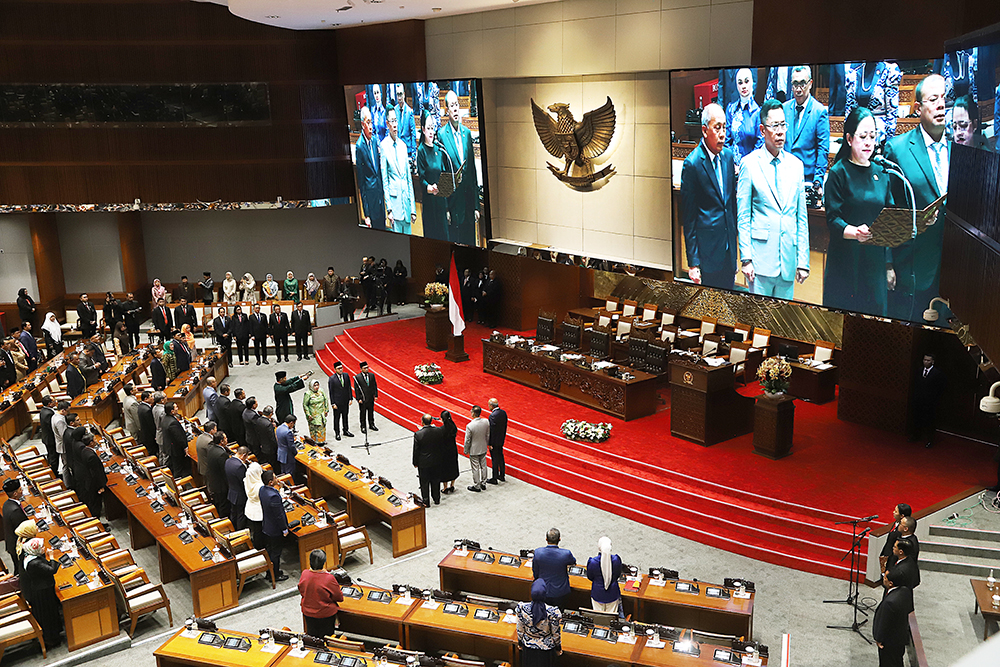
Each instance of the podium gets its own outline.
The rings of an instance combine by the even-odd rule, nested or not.
[[[794,397],[787,394],[782,394],[775,397],[761,396],[757,399],[755,409],[753,446],[754,452],[772,460],[777,460],[790,454],[793,442],[794,426]]]
[[[740,395],[735,389],[735,377],[732,365],[728,363],[718,367],[712,367],[683,359],[672,359],[669,364],[669,380],[671,388],[671,435],[708,446],[753,432],[755,399]]]
[[[431,307],[426,311],[425,318],[426,344],[427,348],[433,351],[444,351],[448,349],[452,328],[447,308],[439,308]]]

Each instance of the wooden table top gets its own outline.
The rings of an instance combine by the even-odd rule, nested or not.
[[[655,382],[656,376],[627,366],[623,364],[612,362],[616,366],[632,375],[633,379],[627,380],[610,376],[602,371],[594,371],[587,368],[582,368],[570,361],[563,361],[546,356],[541,353],[534,353],[529,349],[514,348],[500,343],[495,343],[487,339],[482,339],[484,347],[493,347],[540,360],[546,363],[572,369],[578,373],[592,375],[603,381],[623,385],[631,385],[643,382]],[[596,361],[603,361],[581,352],[561,351],[561,353],[582,355],[584,363],[589,364]]]
[[[561,642],[564,653],[568,653],[596,657],[616,663],[631,663],[645,641],[645,637],[636,637],[634,643],[628,643],[620,640],[615,632],[611,631],[608,637],[615,637],[616,641],[594,638],[589,630],[587,636],[563,630],[561,634]],[[600,630],[608,630],[606,627]]]
[[[508,616],[493,607],[483,606],[465,602],[461,603],[453,603],[437,601],[426,601],[416,605],[405,620],[406,624],[456,633],[487,637],[513,643],[517,643],[516,622],[508,622]],[[456,607],[468,611],[464,616],[447,612],[446,608]],[[489,614],[493,620],[476,618],[476,611]],[[509,621],[513,621],[515,617],[509,616]]]
[[[316,659],[317,655],[324,653],[332,655],[334,659],[328,664],[337,665],[339,658],[348,657],[358,658],[357,667],[367,664],[372,667],[378,663],[372,653],[329,649],[322,651],[314,649],[300,648],[298,649],[285,651],[274,665],[274,667],[316,667],[317,663]]]
[[[970,579],[976,600],[980,609],[985,614],[992,614],[1000,616],[1000,608],[993,608],[992,596],[995,594],[1000,594],[1000,583],[995,583],[992,591],[988,589],[988,582],[984,579]]]
[[[219,646],[199,643],[198,638],[202,635],[201,631],[189,631],[184,627],[153,652],[154,656],[169,658],[192,664],[212,665],[219,667],[272,667],[290,650],[288,646],[274,644],[274,652],[268,651],[259,641],[259,635],[229,630],[219,630],[215,633],[227,637],[237,637],[249,639],[252,647],[247,651],[242,651],[224,648]]]
[[[402,623],[413,608],[420,604],[420,600],[414,598],[408,604],[396,603],[399,598],[386,589],[364,586],[354,582],[351,586],[343,587],[344,600],[337,604],[342,611],[379,619],[394,621]],[[387,594],[389,602],[377,601],[369,598],[369,593],[383,594],[383,599]],[[360,599],[351,594],[355,591],[360,592]]]
[[[705,643],[700,643],[700,654],[696,657],[673,651],[671,642],[667,641],[664,647],[656,648],[649,646],[644,637],[642,643],[634,654],[633,663],[645,667],[684,667],[711,666],[717,667],[721,664],[732,664],[714,660],[715,651],[719,650],[729,652],[730,647]],[[761,658],[761,665],[768,665],[768,658]]]
[[[662,586],[654,584],[652,579],[647,575],[643,575],[642,586],[640,590],[640,596],[643,600],[666,603],[675,606],[686,606],[725,612],[740,615],[752,615],[753,611],[754,593],[749,593],[749,598],[735,598],[735,592],[720,585],[711,584],[703,581],[698,582],[682,580],[668,581]],[[682,592],[677,590],[678,586],[686,586],[697,586],[698,590],[697,594],[690,592]],[[729,594],[729,598],[713,597],[708,596],[709,589]]]
[[[100,402],[115,398],[117,390],[127,382],[132,380],[132,376],[123,374],[129,363],[136,362],[136,368],[133,372],[138,372],[151,363],[149,359],[141,359],[140,353],[145,344],[133,352],[118,359],[115,364],[102,374],[100,382],[92,385],[83,393],[74,398],[71,403],[71,408],[90,406]],[[107,380],[111,381],[109,388],[105,391],[103,384]]]
[[[12,408],[19,402],[24,400],[28,394],[25,392],[32,392],[47,384],[61,371],[65,369],[67,365],[64,357],[65,353],[61,353],[54,358],[43,362],[35,370],[0,393],[0,401],[10,400],[11,406],[8,410]],[[12,395],[19,390],[23,393],[17,400],[12,400]],[[46,371],[50,367],[56,369],[52,372]],[[34,384],[29,388],[27,384]]]

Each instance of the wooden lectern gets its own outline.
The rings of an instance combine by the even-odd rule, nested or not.
[[[707,446],[753,432],[755,399],[740,395],[735,389],[735,377],[731,363],[713,367],[683,359],[672,359],[669,364],[669,379],[671,387],[671,434]]]

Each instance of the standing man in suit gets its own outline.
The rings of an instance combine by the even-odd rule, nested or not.
[[[229,384],[224,383],[219,386],[215,404],[215,411],[216,419],[219,429],[227,434],[229,441],[234,443],[238,442],[232,435],[232,429],[230,425],[229,405],[231,404],[230,393],[231,389]]]
[[[904,537],[897,540],[892,550],[897,561],[886,571],[888,579],[901,586],[905,586],[913,590],[920,584],[920,576],[916,553],[915,537],[909,538]]]
[[[176,417],[176,404],[168,401],[164,406],[164,414],[162,427],[164,444],[171,473],[178,479],[191,474],[191,462],[187,454],[188,439],[185,430]]]
[[[253,419],[252,426],[262,456],[261,463],[267,463],[271,465],[271,469],[277,472],[281,471],[278,459],[278,446],[276,434],[276,424],[273,417],[274,412],[272,406],[265,406],[263,410]]]
[[[230,441],[246,445],[245,428],[243,417],[246,407],[243,401],[245,397],[245,391],[241,388],[237,388],[233,393],[234,398],[230,402],[228,408],[228,416],[227,423],[232,430]]]
[[[310,358],[308,344],[308,338],[311,332],[312,326],[311,316],[309,311],[304,310],[304,305],[300,302],[296,304],[291,317],[291,328],[295,338],[297,360],[301,361],[304,357],[307,361]]]
[[[110,365],[107,359],[103,345],[104,341],[103,335],[98,333],[93,336],[90,340],[85,342],[84,350],[91,350],[100,372],[103,373],[110,369]]]
[[[895,549],[896,542],[900,540],[912,542],[914,561],[919,554],[919,540],[915,534],[916,520],[909,514],[900,518],[896,528],[889,533],[879,558],[881,571],[886,571],[895,565],[899,556]]]
[[[470,461],[473,479],[473,484],[468,487],[469,491],[478,492],[486,490],[486,455],[488,450],[490,438],[490,422],[481,416],[482,408],[475,404],[471,410],[471,420],[467,425],[465,431],[464,452]]]
[[[123,386],[123,391],[125,395],[122,405],[122,410],[124,417],[124,425],[127,434],[137,439],[139,432],[138,411],[139,405],[139,401],[135,394],[135,388],[132,382],[128,382]]]
[[[2,488],[7,497],[2,506],[2,513],[5,536],[6,550],[11,559],[13,566],[10,571],[15,574],[20,574],[22,568],[16,553],[16,547],[17,537],[15,533],[16,528],[23,522],[27,520],[27,516],[21,505],[22,487],[16,478],[8,478],[3,483]]]
[[[231,508],[229,517],[236,530],[243,530],[246,524],[245,511],[247,496],[244,481],[247,471],[250,452],[248,447],[242,445],[237,448],[235,456],[229,457],[225,462],[224,471],[228,486],[228,498]]]
[[[198,284],[200,295],[203,305],[210,306],[214,299],[214,281],[211,276],[211,272],[205,271],[207,272],[203,272],[203,278]]]
[[[101,515],[103,504],[103,495],[106,490],[108,480],[103,463],[95,449],[95,444],[94,436],[88,432],[83,437],[81,441],[83,446],[80,451],[80,468],[82,472],[82,489],[81,498],[87,506],[92,516],[98,519]]]
[[[77,307],[78,321],[78,326],[82,334],[82,338],[89,338],[95,334],[97,329],[97,315],[96,310],[90,302],[88,294],[82,294],[80,302]]]
[[[119,307],[122,312],[127,332],[134,349],[138,345],[140,340],[139,333],[141,314],[141,307],[132,292],[128,292],[126,296],[126,300],[120,303]]]
[[[219,307],[217,316],[212,323],[212,328],[217,344],[220,349],[229,359],[228,366],[233,368],[232,353],[231,349],[233,333],[233,321],[227,314],[226,307]]]
[[[277,361],[281,362],[282,350],[284,351],[284,360],[288,363],[288,335],[291,330],[287,315],[281,311],[280,305],[276,304],[272,306],[272,311],[268,323],[269,331],[273,342],[277,358]],[[265,364],[266,362],[266,348],[265,350]]]
[[[702,142],[684,159],[680,192],[681,198],[681,218],[685,241],[689,278],[696,284],[727,289],[734,288],[737,256],[737,225],[735,168],[732,151],[724,146],[726,138],[726,119],[722,108],[716,104],[708,104],[702,112],[701,120]]]
[[[177,329],[181,329],[184,324],[188,324],[193,332],[196,328],[198,324],[196,311],[186,298],[181,298],[179,304],[174,310],[173,316],[174,320],[174,324]]]
[[[822,199],[822,188],[829,161],[830,127],[827,107],[818,102],[811,94],[812,84],[811,67],[803,65],[792,68],[791,90],[793,97],[782,104],[787,125],[786,150],[802,161],[805,182],[812,185],[818,196]]]
[[[37,343],[34,337],[31,333],[33,324],[28,320],[21,323],[21,330],[18,337],[28,364],[28,371],[32,372],[38,367],[38,350]]]
[[[263,485],[259,492],[259,498],[263,513],[263,532],[266,537],[266,549],[274,569],[275,581],[285,581],[289,577],[280,568],[280,560],[285,538],[289,531],[287,518],[278,488],[280,484],[273,471],[265,470],[261,478]]]
[[[240,306],[235,306],[232,320],[232,335],[237,347],[238,362],[242,365],[249,365],[249,343],[252,332],[252,328],[250,318],[243,313]]]
[[[171,312],[166,306],[165,299],[159,298],[152,314],[152,320],[154,329],[159,333],[161,341],[170,339],[173,326],[173,317]]]
[[[256,430],[254,424],[258,416],[257,409],[257,402],[255,397],[247,397],[244,403],[244,409],[241,417],[244,427],[244,435],[245,443],[262,466],[268,462],[264,460],[260,447]]]
[[[454,171],[457,179],[460,172],[461,183],[456,183],[454,193],[448,198],[448,211],[450,216],[449,241],[471,246],[476,244],[476,224],[480,220],[478,174],[476,170],[474,146],[471,131],[461,123],[458,95],[453,91],[448,91],[445,98],[448,122],[439,129],[438,137],[446,153],[445,166],[448,171]]]
[[[188,277],[185,275],[181,277],[181,282],[177,285],[172,292],[173,299],[178,302],[185,301],[193,301],[195,295],[194,286],[190,284]]]
[[[277,444],[277,459],[280,465],[280,473],[294,475],[296,467],[295,462],[296,451],[295,440],[295,425],[297,420],[294,414],[290,414],[285,417],[282,423],[279,424],[275,431],[275,436]]]
[[[84,392],[88,384],[87,379],[80,367],[80,355],[76,352],[71,352],[67,360],[67,366],[65,372],[67,393],[71,399],[75,398]]]
[[[371,112],[367,106],[363,106],[360,113],[361,117],[362,134],[355,145],[356,174],[362,207],[362,217],[367,227],[385,230],[385,203],[382,184],[382,177],[378,144],[373,138],[373,124]]]
[[[913,430],[910,441],[923,441],[926,448],[931,448],[936,429],[937,410],[946,381],[943,371],[935,364],[935,355],[928,353],[923,356],[922,367],[918,370],[915,382],[913,409]]]
[[[193,351],[189,349],[184,341],[183,337],[178,331],[174,336],[171,346],[175,356],[177,370],[178,374],[188,371],[190,368]]]
[[[932,74],[919,82],[915,90],[915,100],[919,107],[920,126],[900,136],[891,137],[886,143],[885,157],[897,164],[912,186],[917,210],[923,209],[947,192],[951,143],[946,134],[945,81],[941,76]],[[890,279],[888,313],[890,317],[922,322],[922,313],[931,299],[938,295],[941,254],[944,230],[943,212],[939,212],[935,220],[922,234],[889,251],[895,284],[894,290]],[[896,206],[908,208],[910,204],[904,183],[897,176],[891,176],[893,201]]]
[[[208,487],[214,505],[220,517],[229,517],[232,509],[229,498],[230,488],[226,472],[226,466],[231,454],[227,446],[228,442],[226,434],[218,430],[213,436],[205,452],[206,464],[205,481]]]
[[[411,159],[415,159],[417,146],[417,139],[414,112],[412,108],[406,104],[405,97],[405,89],[402,83],[393,84],[395,91],[396,107],[398,111],[398,120],[399,136],[405,144],[409,155]]]
[[[488,419],[489,423],[489,450],[492,463],[493,476],[485,481],[490,484],[496,485],[500,482],[505,482],[504,446],[507,429],[508,417],[506,411],[500,408],[498,399],[492,397],[488,403],[491,412]]]
[[[414,433],[412,459],[413,466],[417,469],[420,487],[421,497],[424,504],[429,507],[432,499],[435,505],[440,504],[440,498],[441,494],[440,481],[437,477],[437,469],[439,464],[440,452],[443,448],[443,428],[437,428],[432,425],[433,417],[425,413],[422,417],[422,427]]]
[[[872,635],[878,647],[879,667],[902,667],[905,649],[909,639],[908,615],[913,609],[913,601],[912,590],[893,581],[887,572],[883,576],[883,584],[887,589],[883,599],[876,609],[872,627]]]
[[[391,230],[399,233],[410,234],[412,224],[416,219],[412,178],[409,167],[409,156],[406,145],[398,135],[398,112],[396,107],[389,107],[387,111],[388,134],[380,143],[380,164],[385,201],[387,222],[391,222]]]
[[[153,347],[152,352],[153,358],[150,363],[150,369],[151,385],[154,390],[159,391],[163,391],[167,385],[166,376],[166,371],[162,361],[162,357],[163,351],[161,346],[158,345]]]
[[[52,424],[52,420],[55,415],[56,400],[48,394],[42,398],[39,412],[41,439],[46,448],[47,460],[51,469],[54,474],[58,474],[58,466],[59,458]]]
[[[534,579],[541,579],[545,581],[547,593],[546,603],[555,606],[560,607],[570,591],[570,585],[568,577],[568,567],[577,562],[571,551],[558,547],[561,537],[560,531],[556,528],[550,528],[546,534],[546,546],[534,550],[532,561],[532,570]]]
[[[304,382],[313,374],[311,370],[290,380],[288,380],[286,371],[277,371],[275,374],[276,381],[273,387],[275,402],[275,410],[278,421],[284,421],[287,416],[294,415],[294,408],[291,393],[304,389],[305,385]]]
[[[153,455],[158,455],[159,450],[159,446],[156,440],[156,427],[152,409],[153,409],[153,393],[149,391],[143,391],[141,395],[141,400],[138,407],[139,431],[137,442],[145,447],[148,452]]]
[[[250,328],[254,342],[254,352],[256,359],[256,365],[260,365],[263,361],[265,365],[269,364],[267,357],[267,338],[269,334],[269,325],[268,316],[260,312],[260,305],[255,303],[253,307],[253,312],[250,318]],[[278,360],[280,361],[280,350]]]
[[[334,374],[330,376],[328,383],[328,390],[330,402],[333,407],[333,425],[337,442],[341,440],[341,423],[345,437],[355,437],[349,430],[348,420],[350,404],[352,399],[351,384],[351,379],[348,373],[344,372],[343,362],[336,361],[333,366]]]
[[[195,441],[195,449],[197,461],[198,472],[203,481],[207,473],[207,468],[208,460],[206,455],[209,447],[217,430],[217,424],[213,421],[209,421],[203,424],[201,433],[196,436]]]
[[[378,396],[376,376],[368,370],[368,363],[364,361],[359,364],[359,372],[354,378],[354,390],[355,398],[359,406],[360,416],[360,425],[362,433],[366,433],[368,428],[374,431],[378,431],[374,421],[374,410],[375,402]]]
[[[203,398],[205,406],[207,420],[218,423],[219,419],[217,410],[218,392],[216,388],[217,380],[215,376],[209,376],[206,380],[206,386],[203,390]]]
[[[804,187],[802,161],[785,151],[786,124],[784,110],[776,99],[767,99],[761,110],[761,129],[765,146],[748,154],[740,164],[737,188],[738,231],[741,267],[753,294],[792,300],[794,296],[794,282],[804,283],[809,274],[809,234]]]

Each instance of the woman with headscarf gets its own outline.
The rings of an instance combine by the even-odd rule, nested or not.
[[[27,288],[19,288],[18,295],[16,301],[20,318],[22,322],[28,321],[34,325],[35,314],[37,307],[34,301],[28,293]]]
[[[26,543],[37,536],[39,531],[37,525],[33,519],[29,519],[20,523],[14,531],[17,538],[15,549],[16,556],[19,560],[23,560],[24,556],[23,552],[23,548]]]
[[[48,312],[42,325],[43,335],[49,358],[52,358],[63,351],[62,330],[54,312]]]
[[[444,434],[442,441],[443,450],[438,458],[440,467],[438,478],[442,485],[442,493],[450,494],[455,492],[454,482],[459,475],[459,461],[458,448],[456,440],[458,431],[457,427],[449,411],[445,410],[441,412],[441,420],[443,424]]]
[[[116,356],[119,358],[130,353],[132,349],[131,339],[126,325],[123,321],[119,321],[115,325],[112,336],[112,340]]]
[[[152,302],[155,306],[159,299],[164,298],[164,300],[167,293],[166,288],[162,285],[160,280],[157,278],[153,280],[153,285],[151,290],[152,298]]]
[[[258,300],[257,295],[255,279],[249,272],[246,272],[240,282],[240,288],[242,292],[242,300],[248,302],[255,302]]]
[[[19,581],[22,594],[30,606],[32,614],[41,627],[46,649],[50,649],[61,644],[62,623],[60,619],[60,603],[56,594],[54,574],[58,572],[60,566],[57,560],[48,559],[44,541],[38,536],[27,541],[23,547],[23,565]]]
[[[320,282],[316,278],[314,273],[310,272],[307,277],[307,279],[304,284],[305,294],[307,300],[319,300],[317,296],[321,286]]]
[[[561,626],[562,614],[558,608],[545,603],[547,588],[543,578],[535,579],[531,587],[531,602],[519,602],[515,608],[517,637],[521,652],[521,659],[520,663],[522,667],[547,667],[558,664],[557,656],[561,654]]]
[[[163,353],[161,359],[166,375],[166,381],[169,385],[177,376],[178,372],[176,356],[174,352],[171,339],[163,341]]]
[[[272,274],[268,273],[262,286],[265,301],[273,301],[279,299],[280,288],[279,284],[274,280]]]
[[[309,425],[310,435],[313,440],[318,443],[324,443],[326,439],[326,428],[327,416],[330,411],[330,405],[327,397],[322,390],[319,380],[315,380],[309,385],[309,390],[304,393],[303,402],[303,408]]]
[[[599,554],[588,559],[587,568],[587,575],[592,583],[592,590],[591,594],[593,610],[611,613],[618,613],[621,595],[618,582],[623,569],[622,562],[619,556],[611,553],[611,540],[607,537],[601,537],[598,542]]]
[[[254,460],[248,467],[244,479],[244,486],[247,497],[247,501],[245,509],[245,516],[250,531],[253,547],[261,550],[265,545],[264,536],[262,531],[263,523],[263,511],[259,496],[259,492],[263,486],[262,478],[263,470],[260,464]]]
[[[300,298],[299,293],[299,284],[292,271],[288,271],[283,286],[283,292],[282,294],[283,300],[289,301],[299,302]]]
[[[187,345],[193,356],[196,353],[195,338],[190,325],[186,323],[181,327],[181,335],[186,346]]]
[[[225,303],[235,303],[237,300],[237,295],[238,283],[234,278],[232,272],[227,271],[222,286],[223,296]]]

